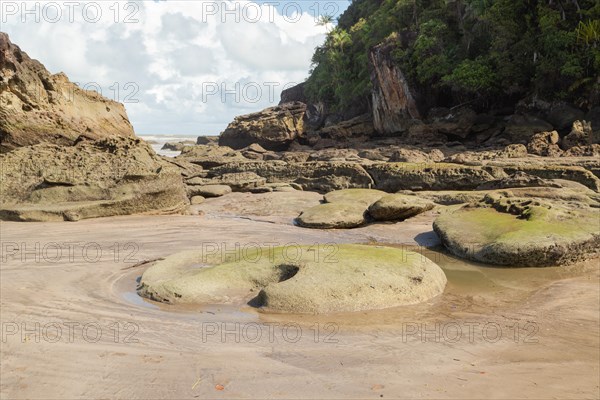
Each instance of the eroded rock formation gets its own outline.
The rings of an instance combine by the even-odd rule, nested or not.
[[[424,302],[442,293],[448,280],[441,268],[427,258],[410,251],[387,247],[343,244],[320,249],[310,251],[308,246],[298,248],[300,257],[292,262],[285,253],[286,247],[260,248],[226,258],[205,254],[201,251],[190,251],[172,255],[154,265],[144,272],[138,292],[141,296],[166,303],[229,304],[249,304],[278,312],[318,314],[380,309]],[[199,264],[210,265],[206,268],[193,268]]]
[[[421,119],[414,96],[403,73],[393,62],[391,58],[391,53],[396,47],[396,40],[391,38],[372,49],[369,55],[371,74],[371,81],[373,86],[372,97],[373,125],[376,131],[381,135],[392,135],[406,130],[410,125],[410,119]]]
[[[151,147],[140,139],[115,136],[95,141],[84,140],[73,146],[63,146],[46,143],[19,148],[0,156],[0,179],[2,183],[2,193],[0,197],[0,219],[20,221],[73,221],[81,219],[141,213],[174,213],[183,211],[189,204],[179,170],[155,154]]]
[[[20,147],[45,142],[71,146],[80,135],[92,139],[99,139],[115,135],[129,137],[134,137],[134,132],[123,105],[101,96],[95,92],[83,90],[69,80],[65,74],[61,73],[53,75],[39,62],[31,58],[17,46],[11,43],[7,34],[0,32],[0,152],[4,152]]]
[[[220,136],[219,143],[222,146],[228,146],[234,149],[241,149],[255,143],[269,150],[286,150],[293,141],[304,135],[304,117],[306,110],[306,104],[298,102],[292,103],[286,103],[280,106],[268,108],[260,112],[236,117],[235,119]]]

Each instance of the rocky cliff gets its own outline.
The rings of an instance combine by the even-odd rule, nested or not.
[[[68,145],[73,144],[78,137],[82,135],[91,139],[105,138],[114,135],[133,137],[134,133],[123,105],[101,96],[95,92],[83,90],[73,83],[62,73],[52,74],[39,62],[31,58],[16,45],[11,42],[7,34],[0,32],[0,152],[5,152],[20,147],[45,142]]]
[[[41,63],[32,59],[17,46],[11,43],[6,34],[0,33],[0,163],[0,220],[29,221],[75,221],[80,219],[140,213],[182,213],[189,205],[179,168],[156,154],[148,144],[135,136],[123,105],[79,88],[68,80],[64,74],[51,75]]]
[[[391,53],[396,47],[396,37],[392,37],[371,50],[369,56],[369,65],[371,73],[372,93],[372,104],[373,122],[375,131],[383,136],[396,134],[404,131],[409,127],[411,119],[421,119],[414,96],[407,80],[398,66],[393,63]]]

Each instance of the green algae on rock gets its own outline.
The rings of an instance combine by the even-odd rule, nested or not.
[[[168,303],[218,304],[248,302],[253,305],[277,312],[320,314],[324,313],[349,312],[393,307],[424,302],[442,293],[447,282],[445,274],[435,263],[418,253],[389,247],[358,245],[326,245],[316,249],[312,246],[294,246],[270,248],[254,248],[234,254],[221,255],[207,254],[200,251],[191,251],[170,256],[152,266],[143,274],[138,292],[141,296]]]
[[[327,229],[345,229],[358,227],[367,222],[367,209],[368,205],[359,202],[355,203],[347,202],[336,202],[334,203],[328,203],[320,204],[303,211],[295,220],[298,225],[306,228]]]
[[[381,221],[396,221],[406,219],[432,209],[435,205],[432,201],[405,194],[388,194],[380,190],[366,189],[345,189],[331,192],[324,195],[324,203],[304,210],[295,221],[300,226],[309,228],[330,229],[357,228],[372,220]]]
[[[453,212],[441,214],[434,223],[434,229],[446,247],[457,256],[480,262],[500,265],[542,267],[568,264],[600,255],[600,210],[583,205],[575,206],[571,203],[561,202],[550,202],[538,199],[513,197],[508,193],[503,194],[495,193],[486,196],[479,204],[463,207]]]

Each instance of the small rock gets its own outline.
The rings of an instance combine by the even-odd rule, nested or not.
[[[559,148],[558,144],[560,137],[557,131],[553,131],[549,132],[543,132],[533,135],[528,144],[527,149],[529,153],[541,156],[557,157],[561,155],[563,151]]]
[[[444,153],[440,150],[438,149],[434,149],[429,152],[429,158],[434,162],[441,162],[445,157]]]
[[[197,138],[196,144],[199,145],[217,145],[218,143],[219,136],[201,136]]]
[[[197,205],[201,204],[205,201],[205,197],[201,196],[193,196],[190,201],[191,203],[191,205]]]
[[[182,141],[178,142],[168,142],[163,145],[162,150],[177,151],[182,151],[185,146],[191,145],[195,145],[195,141]]]
[[[273,188],[272,187],[264,186],[260,186],[262,187],[251,188],[248,190],[250,193],[257,194],[268,193],[273,192]]]
[[[302,212],[296,220],[297,225],[308,228],[327,229],[343,229],[354,228],[363,225],[366,221],[366,217],[367,205],[359,203],[338,203],[328,203],[317,205]]]
[[[499,155],[502,158],[521,158],[526,157],[528,153],[527,149],[524,145],[520,144],[513,144],[506,146]]]
[[[206,185],[198,188],[197,193],[202,196],[206,198],[210,198],[219,197],[226,195],[232,192],[231,187],[226,185]]]
[[[243,149],[243,151],[252,152],[256,153],[263,154],[267,152],[263,147],[256,143],[254,143]]]
[[[565,157],[600,157],[600,144],[592,144],[585,146],[577,146],[573,147],[561,154]]]
[[[242,192],[250,190],[248,189],[264,186],[266,183],[266,179],[260,176],[253,172],[247,172],[227,173],[223,174],[216,178],[214,180],[221,184],[229,186],[233,191],[238,192]]]
[[[403,149],[399,149],[392,154],[388,161],[391,162],[397,162],[420,163],[426,163],[431,161],[431,157],[427,154],[422,151],[418,150]]]
[[[432,202],[415,196],[400,194],[391,194],[383,197],[369,207],[369,214],[375,219],[379,221],[387,221],[404,220],[432,209],[436,205]]]
[[[310,153],[300,152],[287,152],[283,154],[283,155],[280,159],[283,161],[296,163],[299,162],[305,162],[308,160]]]
[[[368,149],[360,152],[359,152],[358,156],[364,159],[366,159],[374,161],[386,161],[390,158],[386,156],[379,150],[375,149]]]

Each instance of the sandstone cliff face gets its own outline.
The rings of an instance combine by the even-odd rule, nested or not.
[[[372,96],[372,105],[374,128],[381,135],[386,136],[405,131],[411,119],[421,119],[413,94],[403,73],[392,61],[391,54],[396,45],[395,39],[390,39],[373,48],[369,55],[371,79],[373,87]]]
[[[5,152],[20,147],[45,142],[67,145],[72,145],[79,136],[83,135],[94,140],[115,135],[133,137],[134,133],[123,105],[103,97],[92,91],[85,91],[69,81],[66,75],[61,73],[52,76],[41,63],[32,59],[17,46],[11,43],[7,34],[0,32],[0,152]]]
[[[239,116],[234,119],[234,120],[221,135],[219,139],[219,145],[224,146],[228,146],[234,149],[241,149],[255,143],[260,145],[266,149],[278,151],[287,149],[292,142],[304,135],[304,116],[306,112],[306,104],[298,102],[293,102],[274,107],[268,108],[260,112]]]

